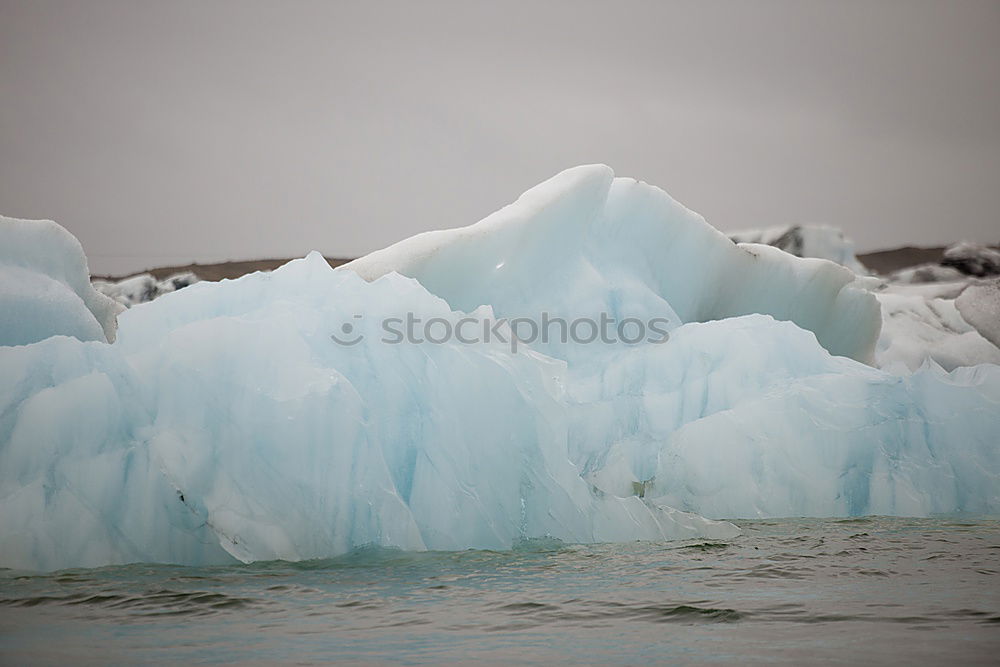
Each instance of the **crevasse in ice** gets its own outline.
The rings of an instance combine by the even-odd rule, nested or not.
[[[316,253],[269,273],[188,287],[122,313],[114,345],[57,335],[29,345],[0,347],[0,566],[48,569],[138,561],[195,563],[324,557],[369,544],[415,549],[506,548],[519,539],[548,536],[575,542],[733,535],[734,525],[702,518],[996,512],[1000,507],[997,435],[1000,431],[1000,366],[984,365],[946,373],[933,364],[901,377],[866,366],[879,330],[878,303],[841,267],[756,246],[738,247],[656,189],[589,166],[568,171],[525,194],[516,204],[469,228],[420,236],[335,271]],[[412,314],[424,321],[494,323],[501,317],[535,317],[540,311],[561,318],[663,318],[671,332],[667,342],[520,344],[503,342],[386,343],[384,322]]]

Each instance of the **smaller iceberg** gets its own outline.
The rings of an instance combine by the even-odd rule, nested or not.
[[[946,247],[938,261],[919,264],[895,271],[888,276],[891,282],[899,284],[912,284],[950,282],[975,278],[987,278],[1000,275],[1000,249],[982,244],[964,241]]]
[[[101,293],[111,298],[126,307],[131,307],[138,304],[151,301],[165,294],[173,292],[200,281],[199,277],[195,273],[187,271],[175,273],[162,280],[158,280],[150,273],[139,274],[115,281],[98,279],[92,281],[94,288]]]
[[[114,342],[116,329],[116,315],[123,309],[115,301],[97,292],[91,285],[86,258],[78,240],[61,226],[51,221],[22,220],[0,216],[0,313],[0,345],[26,345],[57,335],[71,336],[83,341]]]
[[[996,333],[998,308],[995,301],[996,290],[988,285],[958,281],[954,282],[918,284],[883,284],[875,292],[882,310],[883,324],[875,355],[876,364],[884,369],[914,372],[929,360],[949,371],[961,367],[987,363],[1000,365],[1000,347],[987,336],[994,335],[994,341],[1000,341]]]

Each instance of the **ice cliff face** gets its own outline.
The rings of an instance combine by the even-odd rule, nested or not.
[[[121,309],[115,302],[94,290],[90,284],[86,258],[79,241],[62,227],[51,221],[22,220],[0,216],[0,310],[3,314],[0,324],[0,345],[22,345],[39,341],[53,335],[67,335],[83,340],[115,341],[116,316]]]
[[[391,345],[381,342],[380,320],[407,311],[453,321],[463,317],[413,281],[393,274],[369,285],[351,272],[335,273],[317,253],[275,271],[220,284],[201,283],[123,314],[119,341],[111,347],[58,336],[28,347],[0,348],[0,375],[4,380],[0,459],[0,564],[45,569],[133,561],[206,562],[330,556],[367,543],[411,549],[507,548],[519,538],[549,536],[575,542],[733,535],[736,529],[635,497],[596,493],[569,460],[564,363],[524,351],[514,354],[503,344]],[[358,325],[359,344],[339,345],[329,337],[361,311],[367,316]]]
[[[734,525],[704,518],[1000,512],[1000,366],[984,365],[946,373],[934,365],[901,377],[864,365],[878,333],[877,303],[845,269],[821,260],[801,260],[765,246],[738,247],[655,188],[613,176],[607,168],[589,167],[564,173],[473,227],[421,235],[335,271],[316,253],[269,273],[187,287],[121,314],[118,340],[113,345],[57,335],[29,345],[0,347],[0,566],[46,569],[139,561],[198,563],[324,557],[369,544],[415,549],[507,548],[517,539],[548,536],[574,542],[733,535]],[[581,343],[556,339],[511,345],[511,327],[497,317],[534,317],[541,311],[560,318],[662,320],[670,339]],[[385,323],[412,317],[471,334],[492,323],[503,337],[467,342],[454,335],[436,342],[387,339]]]

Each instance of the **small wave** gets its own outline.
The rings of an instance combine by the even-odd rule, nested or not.
[[[730,608],[718,608],[692,603],[677,604],[629,603],[605,601],[572,600],[562,605],[532,601],[508,603],[495,607],[500,611],[519,618],[530,618],[533,623],[583,622],[605,620],[631,620],[662,623],[666,622],[689,623],[729,623],[745,619],[749,615]],[[503,629],[511,629],[519,624],[502,624]]]
[[[723,622],[727,623],[742,620],[748,615],[729,608],[722,608],[700,607],[690,605],[662,606],[655,606],[642,607],[635,610],[636,616],[659,622]]]
[[[716,542],[702,542],[700,543],[690,544],[679,547],[678,550],[687,551],[693,551],[712,552],[724,550],[732,546],[728,543]]]
[[[180,592],[167,590],[161,590],[137,595],[128,595],[113,593],[50,595],[40,595],[21,598],[8,598],[0,599],[0,606],[27,607],[50,605],[126,610],[143,615],[210,613],[214,611],[245,608],[259,603],[260,601],[244,597],[232,596],[217,592],[203,591]]]

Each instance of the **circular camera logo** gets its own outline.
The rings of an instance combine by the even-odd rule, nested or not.
[[[339,336],[337,333],[331,334],[331,338],[338,344],[348,346],[352,346],[362,341],[365,335],[355,332],[355,325],[350,322],[346,322],[341,325]],[[362,315],[353,315],[354,319],[360,319]]]

